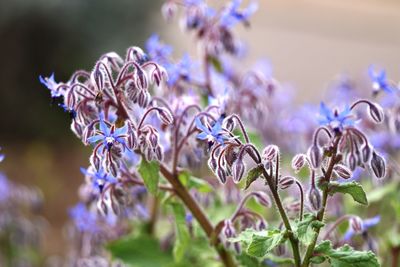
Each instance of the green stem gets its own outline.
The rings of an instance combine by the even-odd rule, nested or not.
[[[285,227],[288,232],[289,240],[291,244],[294,259],[296,267],[300,267],[301,263],[301,259],[299,251],[299,242],[297,239],[293,234],[293,232],[288,218],[286,212],[283,207],[279,194],[272,180],[272,178],[267,172],[264,166],[263,169],[263,174],[271,190],[274,201],[277,207],[284,224]]]
[[[328,168],[325,174],[324,178],[326,183],[329,183],[330,180],[332,175],[334,165],[338,162],[337,161],[336,155],[337,156],[338,145],[341,138],[341,135],[337,135],[333,145],[333,148],[332,155],[329,162]],[[308,267],[310,263],[310,260],[313,255],[314,250],[317,242],[320,231],[320,228],[316,228],[312,240],[310,244],[307,248],[306,253],[304,257],[302,267]],[[328,194],[329,187],[327,186],[323,189],[322,202],[322,206],[320,210],[318,211],[317,216],[317,220],[322,221],[323,221],[326,209],[327,204]]]

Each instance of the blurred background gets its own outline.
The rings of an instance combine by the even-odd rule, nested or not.
[[[0,167],[11,180],[39,187],[43,193],[45,200],[42,212],[47,220],[47,238],[44,248],[47,254],[63,253],[62,226],[67,218],[67,209],[78,201],[77,190],[82,180],[78,167],[87,166],[89,152],[75,137],[69,129],[70,120],[68,114],[50,102],[49,92],[39,83],[38,75],[49,76],[54,70],[57,81],[65,81],[76,69],[90,69],[103,52],[115,51],[123,55],[127,47],[137,45],[142,47],[147,38],[155,31],[167,42],[174,44],[176,58],[191,46],[192,39],[183,37],[176,21],[170,25],[164,22],[160,14],[161,1],[122,0],[118,1],[100,0],[29,0],[1,1],[0,7],[0,146],[7,157]],[[400,2],[396,0],[260,0],[260,9],[251,21],[251,29],[240,29],[238,33],[248,46],[249,54],[244,65],[249,65],[260,58],[270,59],[276,78],[293,86],[298,92],[298,102],[319,103],[329,82],[339,74],[346,74],[358,81],[364,80],[369,64],[385,67],[390,77],[400,77]]]

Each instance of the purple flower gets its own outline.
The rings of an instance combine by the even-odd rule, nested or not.
[[[376,225],[380,222],[380,217],[379,215],[372,218],[366,219],[362,221],[361,230],[362,228],[361,232],[365,232],[368,229]],[[343,239],[347,241],[351,239],[354,235],[359,234],[351,227],[349,227],[343,238]]]
[[[0,203],[5,201],[8,199],[10,195],[11,185],[7,178],[4,174],[0,172]]]
[[[352,126],[354,124],[354,120],[352,117],[350,108],[347,105],[344,110],[339,113],[338,109],[331,110],[322,102],[321,101],[320,108],[320,117],[318,121],[320,125],[326,125],[331,127],[332,129],[341,131],[344,127],[348,126]]]
[[[231,27],[241,22],[247,23],[250,16],[254,14],[258,7],[257,3],[254,2],[249,4],[248,7],[240,11],[239,10],[240,5],[242,2],[242,0],[233,0],[222,15],[221,18],[221,25],[225,27]]]
[[[160,42],[160,37],[156,34],[154,34],[147,40],[146,45],[146,49],[152,60],[153,60],[162,64],[163,63],[167,63],[168,59],[171,55],[173,50],[171,46],[166,45]]]
[[[96,213],[93,213],[88,210],[86,206],[82,203],[78,203],[78,204],[69,210],[69,214],[75,225],[78,230],[82,232],[89,232],[93,233],[98,231],[97,218]]]
[[[375,92],[377,92],[380,90],[382,90],[388,93],[392,93],[395,89],[394,87],[390,85],[387,79],[386,75],[386,71],[383,69],[379,71],[375,71],[374,68],[374,66],[370,66],[368,70],[368,73],[372,81],[372,86]]]
[[[197,117],[195,121],[195,124],[198,129],[202,131],[202,132],[197,135],[197,138],[201,140],[207,140],[212,145],[215,141],[216,142],[220,144],[224,144],[224,140],[228,139],[227,138],[224,134],[223,136],[222,127],[222,118],[218,119],[211,128],[211,129],[207,126],[202,124],[202,123],[199,117]]]
[[[112,184],[113,184],[117,183],[117,179],[111,175],[110,175],[103,170],[103,168],[101,168],[97,171],[93,171],[89,169],[80,168],[81,172],[86,176],[88,176],[92,178],[92,183],[93,187],[101,193],[102,192],[104,187],[107,183]]]
[[[115,129],[115,126],[108,127],[104,120],[102,115],[100,115],[100,122],[99,120],[100,128],[98,134],[88,138],[88,142],[92,144],[102,140],[102,144],[101,147],[106,147],[109,151],[111,148],[116,142],[124,145],[125,149],[127,147],[124,139],[127,135],[127,127],[125,124],[124,127],[123,127]]]
[[[168,74],[169,78],[167,82],[169,86],[171,86],[175,85],[177,81],[181,78],[188,80],[190,80],[190,76],[189,78],[191,68],[194,64],[191,60],[189,55],[185,54],[179,62],[175,64],[167,64],[166,67]]]
[[[54,98],[62,96],[59,87],[60,83],[58,83],[55,81],[54,72],[53,72],[50,77],[42,77],[40,74],[39,79],[39,81],[49,89],[52,97]]]

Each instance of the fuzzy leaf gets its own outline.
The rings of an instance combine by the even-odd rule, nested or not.
[[[158,188],[158,184],[160,176],[159,173],[159,163],[155,161],[148,162],[143,157],[139,166],[138,171],[140,174],[148,191],[152,194],[157,194]]]
[[[351,182],[338,183],[336,182],[331,182],[329,186],[329,194],[332,195],[338,192],[351,195],[354,200],[359,203],[364,205],[368,205],[368,201],[365,193],[362,187],[359,183],[353,181]]]
[[[315,233],[314,229],[323,227],[324,225],[325,224],[317,220],[315,216],[311,214],[305,214],[303,220],[301,221],[297,220],[294,225],[294,230],[295,234],[300,241],[305,245],[309,245]]]
[[[248,189],[251,184],[262,174],[262,166],[256,166],[248,172],[245,178],[246,183],[245,185],[245,189]]]
[[[332,245],[330,241],[324,241],[315,248],[314,253],[318,254],[318,258],[314,257],[313,261],[323,262],[322,257],[324,256],[330,262],[331,266],[336,267],[379,267],[380,265],[374,253],[370,251],[356,251],[351,246],[345,245],[337,249],[332,248]]]

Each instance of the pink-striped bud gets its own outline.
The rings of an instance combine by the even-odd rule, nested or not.
[[[302,167],[303,168],[306,163],[306,157],[308,157],[304,154],[298,154],[294,156],[292,160],[291,166],[295,171],[299,171]]]
[[[268,145],[263,151],[262,156],[265,161],[271,161],[276,158],[279,153],[279,147],[278,147],[275,145]]]
[[[267,207],[271,207],[271,202],[270,198],[267,193],[266,193],[262,191],[254,191],[256,192],[252,192],[252,193],[258,202],[262,205]]]
[[[352,172],[349,168],[344,165],[340,164],[338,164],[334,166],[334,170],[338,176],[344,179],[348,179],[351,178],[352,174]]]
[[[283,190],[287,189],[288,188],[295,183],[296,179],[294,177],[288,176],[286,176],[280,179],[279,180],[279,188]]]
[[[376,103],[372,103],[368,105],[369,109],[369,114],[373,120],[377,123],[382,123],[384,120],[384,112],[381,106]]]

